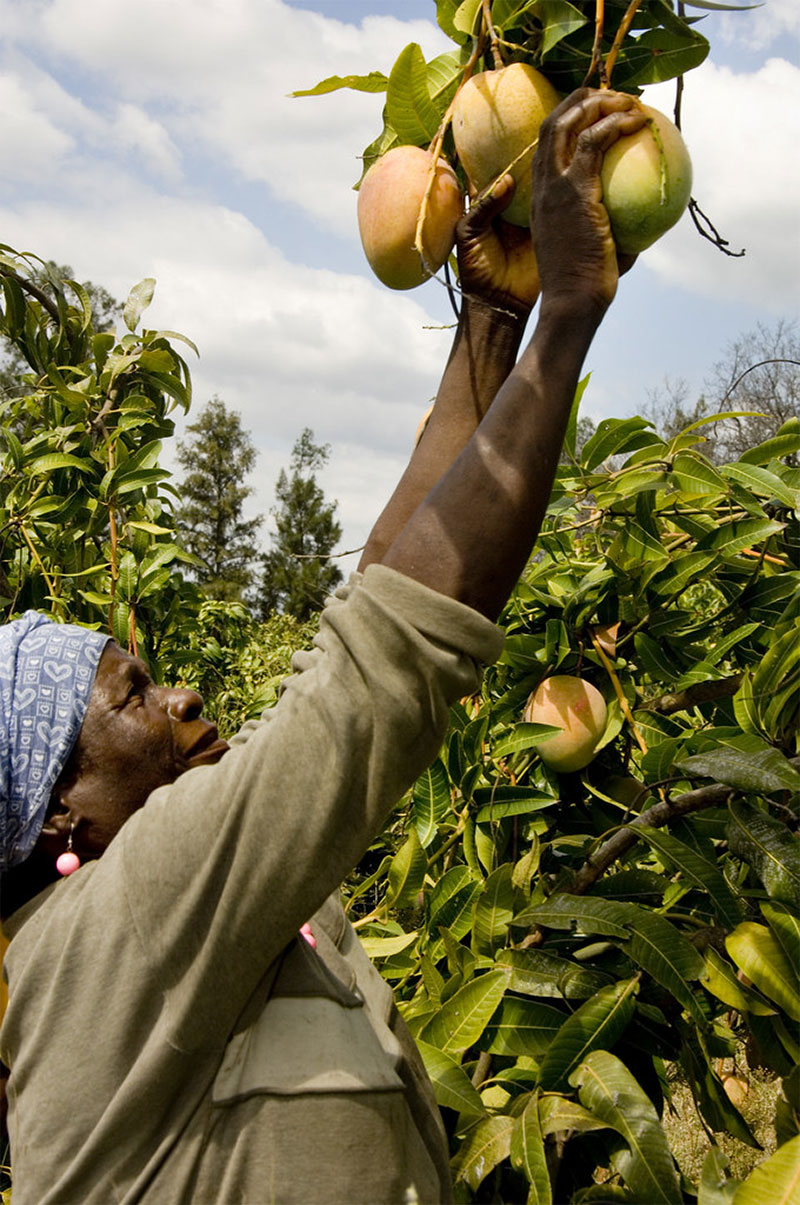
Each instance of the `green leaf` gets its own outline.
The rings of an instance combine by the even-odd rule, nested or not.
[[[794,509],[798,507],[798,490],[793,490],[775,474],[760,466],[740,462],[723,466],[719,469],[723,476],[743,485],[758,496],[772,498]]]
[[[405,842],[393,859],[388,874],[388,883],[385,903],[387,907],[401,908],[413,904],[422,887],[427,867],[427,858],[416,831],[412,827]]]
[[[564,1022],[565,1014],[554,1006],[506,995],[486,1029],[487,1049],[489,1053],[514,1056],[527,1056],[537,1059],[546,1053],[552,1041]]]
[[[396,132],[401,143],[415,145],[427,145],[436,133],[441,117],[432,102],[427,88],[427,70],[423,52],[417,43],[411,43],[400,53],[393,66],[388,82],[386,108],[388,122]]]
[[[590,471],[610,457],[625,452],[629,452],[658,438],[651,423],[637,416],[629,419],[602,419],[594,435],[587,441],[582,450],[581,461],[584,468]]]
[[[527,1205],[552,1205],[552,1191],[539,1114],[539,1094],[534,1092],[520,1116],[516,1119],[511,1137],[510,1156],[512,1166],[519,1171],[523,1172],[531,1186],[527,1200]]]
[[[673,463],[673,474],[677,481],[679,489],[686,495],[694,497],[719,496],[728,492],[725,481],[706,459],[690,451],[684,451],[677,454]]]
[[[590,379],[590,374],[580,380],[576,389],[567,426],[564,442],[564,450],[571,459],[575,460],[576,448],[578,417],[581,402]],[[497,13],[498,8],[502,11],[514,4],[517,8],[529,5],[532,0],[495,0],[493,12],[493,20],[497,22],[498,28],[507,28],[506,24]]]
[[[616,1044],[633,1017],[635,1006],[634,997],[638,990],[638,976],[603,988],[578,1008],[563,1024],[548,1048],[540,1067],[539,1085],[543,1090],[566,1091],[573,1072],[592,1050],[610,1048]]]
[[[753,866],[771,898],[800,911],[800,856],[797,837],[782,824],[767,813],[743,801],[733,801],[729,807],[730,821],[728,827],[728,838],[732,852]]]
[[[757,746],[739,748],[729,746],[716,748],[704,753],[697,754],[675,761],[678,768],[693,776],[709,778],[742,791],[761,793],[800,789],[800,775],[791,764],[779,751],[768,746],[763,741]]]
[[[744,922],[725,938],[726,949],[739,968],[765,996],[777,1003],[794,1021],[800,1021],[800,993],[797,988],[797,977],[781,946],[768,928],[755,922]]]
[[[542,34],[541,53],[543,57],[565,38],[587,23],[587,16],[565,0],[538,0],[536,11],[542,23]]]
[[[514,925],[542,926],[563,929],[571,928],[573,922],[577,922],[577,931],[589,935],[608,935],[627,939],[631,935],[627,923],[627,912],[619,904],[590,897],[565,895],[552,895],[546,903],[537,905],[518,914],[514,920]]]
[[[95,466],[91,460],[82,460],[67,453],[49,453],[39,457],[29,464],[28,469],[31,475],[53,472],[61,468],[73,468],[84,473],[91,472]]]
[[[138,567],[132,552],[126,552],[120,559],[118,570],[117,588],[120,598],[128,604],[135,598],[138,579]]]
[[[155,279],[147,277],[132,288],[125,303],[123,310],[123,321],[131,332],[135,332],[137,326],[142,313],[151,303],[156,285]]]
[[[478,14],[481,8],[481,0],[462,0],[455,13],[453,19],[453,24],[456,30],[468,34],[473,34]]]
[[[467,1132],[452,1162],[452,1166],[455,1182],[464,1181],[474,1193],[489,1173],[510,1154],[512,1135],[515,1123],[514,1118],[506,1115],[499,1115],[480,1121]]]
[[[479,1039],[501,1000],[507,986],[507,974],[502,971],[491,971],[474,978],[447,1000],[435,1016],[423,1029],[421,1035],[422,1039],[449,1054],[461,1054]]]
[[[742,984],[730,966],[711,946],[706,952],[706,974],[704,985],[710,993],[730,1007],[744,1013],[751,1012],[758,1016],[774,1015],[775,1009],[765,1002],[762,998]]]
[[[417,1045],[434,1088],[437,1104],[465,1115],[485,1115],[486,1109],[477,1090],[473,1085],[464,1069],[456,1059],[427,1042],[417,1039]]]
[[[479,809],[475,816],[477,823],[489,823],[496,822],[508,816],[527,815],[551,807],[556,801],[553,797],[533,787],[519,786],[507,787],[503,785],[489,788],[476,788],[473,793],[473,802]]]
[[[606,1124],[576,1102],[557,1094],[545,1094],[540,1097],[539,1110],[541,1127],[544,1135],[567,1130],[586,1132],[606,1128]]]
[[[387,937],[374,936],[367,934],[360,935],[360,943],[370,958],[375,959],[390,957],[407,949],[415,942],[418,936],[418,931],[409,932]]]
[[[496,948],[504,944],[514,912],[515,894],[511,879],[513,867],[509,862],[497,868],[487,879],[483,889],[475,904],[473,926],[473,949],[480,953],[493,954]]]
[[[739,464],[749,464],[764,465],[775,459],[780,459],[800,451],[800,434],[793,433],[778,434],[744,453],[739,458]]]
[[[462,938],[471,930],[473,901],[482,889],[482,882],[476,878],[467,866],[458,865],[447,871],[431,890],[428,903],[429,915],[429,930],[434,933],[441,928],[448,930],[457,941]]]
[[[800,1199],[800,1134],[782,1145],[775,1153],[753,1170],[737,1190],[732,1205],[796,1205]]]
[[[710,896],[716,912],[722,924],[730,928],[735,926],[742,919],[742,907],[740,902],[733,894],[717,864],[709,861],[687,845],[665,831],[647,826],[641,826],[632,831],[678,870],[690,882]]]
[[[712,531],[697,541],[696,551],[713,550],[729,557],[764,541],[782,529],[784,525],[770,520],[748,519],[746,520],[736,520],[716,526]]]
[[[596,1050],[591,1053],[572,1076],[572,1085],[579,1088],[580,1103],[592,1114],[614,1129],[624,1138],[627,1148],[613,1156],[614,1166],[637,1199],[649,1204],[681,1205],[683,1199],[678,1176],[657,1111],[638,1083],[620,1060],[606,1051]]]
[[[701,64],[709,54],[709,43],[704,37],[693,32],[683,36],[662,28],[647,30],[636,39],[635,48],[638,57],[643,51],[649,51],[650,55],[646,62],[635,70],[634,74],[625,81],[627,87],[634,83],[637,87],[669,80],[682,75]]]
[[[690,987],[690,981],[700,978],[704,974],[705,965],[701,955],[679,929],[660,915],[634,905],[624,907],[628,913],[632,932],[630,940],[623,945],[624,951],[659,983],[670,991],[684,1008],[701,1024],[705,1023],[704,1013],[700,1003]]]
[[[421,845],[426,849],[436,837],[439,823],[450,809],[450,786],[446,770],[441,760],[437,759],[416,781],[413,788],[413,805],[411,815],[411,820],[416,829]]]
[[[761,902],[760,907],[762,914],[769,924],[784,952],[791,966],[800,974],[800,916],[785,904],[773,902]]]
[[[293,91],[289,95],[293,97],[302,97],[323,95],[341,89],[350,89],[363,92],[381,92],[387,90],[388,78],[381,72],[373,71],[366,75],[331,76],[319,82],[312,88]]]
[[[698,1205],[730,1205],[739,1181],[727,1179],[726,1173],[729,1163],[728,1159],[717,1147],[712,1146],[705,1158],[702,1166],[698,1198]]]
[[[534,747],[549,738],[562,732],[562,729],[556,726],[527,722],[521,722],[516,724],[512,731],[502,736],[493,746],[492,753],[495,758],[501,758]]]
[[[510,967],[509,989],[522,994],[540,997],[558,997],[566,999],[586,999],[608,984],[610,978],[604,973],[587,967],[539,948],[502,950],[497,956],[497,964]]]

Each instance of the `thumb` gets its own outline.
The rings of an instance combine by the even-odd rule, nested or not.
[[[516,187],[514,179],[510,173],[506,173],[491,185],[471,203],[469,210],[462,222],[460,228],[462,236],[469,238],[478,238],[488,229],[495,218],[501,215],[510,203]]]

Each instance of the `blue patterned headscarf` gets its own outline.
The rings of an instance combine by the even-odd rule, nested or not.
[[[59,624],[46,616],[30,610],[20,618],[0,627],[0,872],[25,861],[40,835],[54,784],[64,768],[78,736],[86,712],[100,657],[110,636],[73,625]]]

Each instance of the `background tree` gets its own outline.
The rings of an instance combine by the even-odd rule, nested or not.
[[[666,380],[663,389],[652,392],[642,412],[665,438],[672,438],[687,426],[716,414],[744,411],[739,417],[720,420],[700,431],[706,437],[703,453],[717,465],[736,459],[774,435],[783,424],[800,413],[800,335],[796,321],[781,319],[772,328],[762,324],[729,343],[705,384],[704,392],[694,402],[690,401],[689,388],[684,379]],[[790,464],[797,464],[796,455],[788,452]]]
[[[272,535],[274,547],[263,559],[264,571],[259,603],[264,618],[273,610],[290,614],[302,621],[321,609],[325,598],[342,579],[341,571],[329,556],[341,536],[341,526],[335,518],[336,503],[327,502],[314,474],[328,462],[331,446],[315,444],[312,429],[304,428],[293,447],[289,475],[282,469],[275,489],[278,506],[272,509],[277,531]]]
[[[207,596],[220,600],[240,600],[252,585],[258,556],[256,534],[264,519],[260,515],[250,519],[243,519],[243,503],[254,491],[243,483],[254,466],[257,453],[249,433],[243,429],[239,413],[228,410],[224,402],[216,396],[206,404],[195,422],[186,426],[190,439],[178,441],[177,460],[186,473],[180,485],[181,505],[175,514],[179,532],[186,549],[198,559],[192,573]]]

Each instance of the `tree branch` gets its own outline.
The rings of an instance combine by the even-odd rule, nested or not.
[[[678,711],[687,710],[702,703],[733,696],[737,691],[743,678],[743,673],[726,678],[693,684],[681,692],[668,693],[640,704],[638,709],[668,715]]]
[[[725,803],[735,792],[734,788],[721,784],[714,784],[685,793],[673,801],[661,801],[637,817],[607,840],[582,866],[569,889],[569,894],[584,894],[608,868],[634,845],[638,839],[637,829],[644,826],[661,827],[672,820],[688,814]]]
[[[60,319],[57,307],[44,291],[34,284],[11,269],[0,269],[0,275],[5,275],[19,284],[22,289],[36,299],[47,312],[55,323],[59,323]]]

